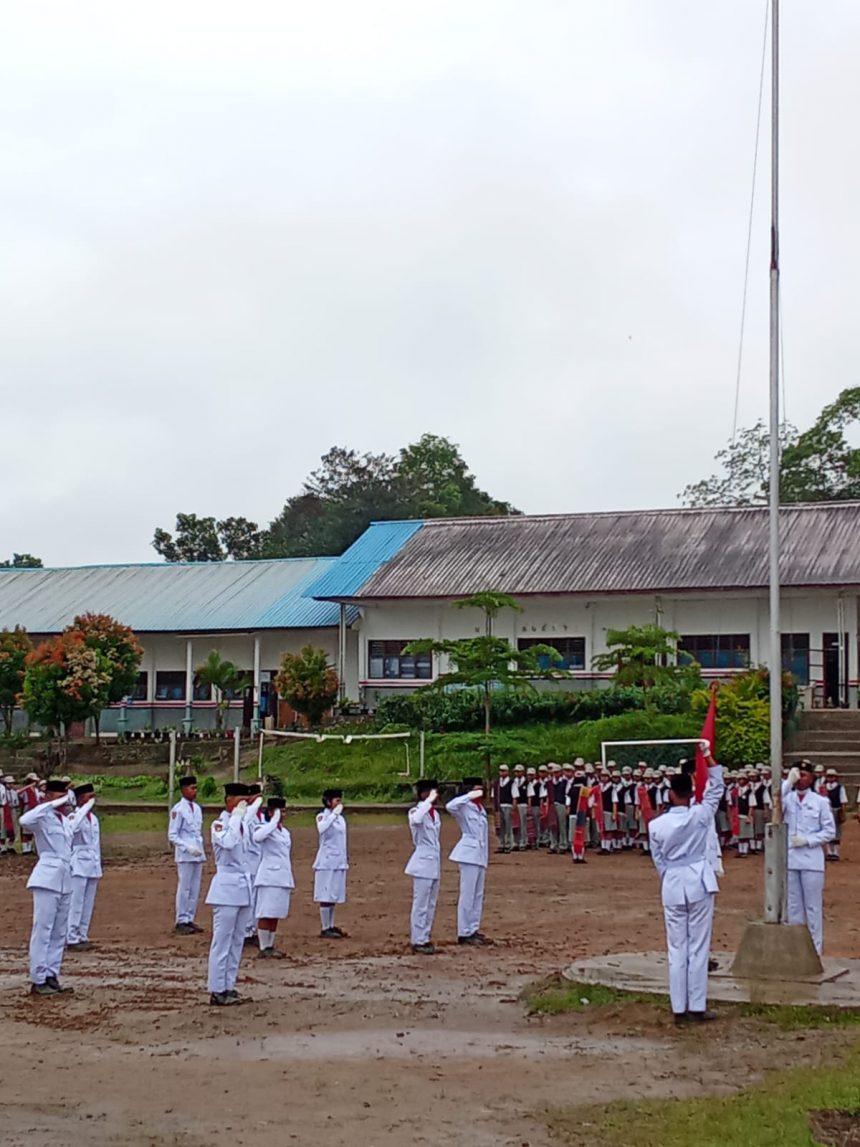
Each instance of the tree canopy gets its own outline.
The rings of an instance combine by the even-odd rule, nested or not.
[[[456,516],[494,516],[518,513],[513,507],[480,490],[455,444],[440,436],[425,433],[417,442],[402,448],[397,455],[367,453],[336,446],[323,455],[320,466],[309,475],[298,493],[288,498],[280,514],[262,531],[255,522],[242,518],[223,519],[178,513],[174,533],[157,528],[152,545],[168,561],[217,561],[232,559],[299,557],[341,554],[373,521]]]
[[[29,553],[13,553],[12,559],[8,559],[0,562],[0,568],[43,568],[43,563],[41,559]]]
[[[860,387],[844,389],[835,401],[824,407],[814,424],[801,434],[791,424],[785,424],[781,429],[780,500],[784,503],[846,501],[860,498],[860,448],[851,447],[845,435],[846,430],[860,421]],[[769,487],[769,432],[763,421],[759,421],[752,427],[742,430],[729,445],[714,456],[722,469],[719,473],[686,487],[680,497],[687,506],[759,505],[767,503]]]

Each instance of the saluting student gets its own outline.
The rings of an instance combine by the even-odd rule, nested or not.
[[[178,879],[175,903],[175,932],[181,935],[200,933],[204,930],[196,924],[194,919],[199,898],[203,866],[205,859],[203,836],[203,812],[197,801],[197,777],[190,775],[180,777],[179,783],[181,798],[171,810],[168,828],[168,841],[173,846]]]
[[[246,836],[244,817],[248,811],[247,786],[241,783],[228,783],[225,787],[225,808],[211,826],[211,841],[216,867],[205,902],[212,907],[213,927],[208,964],[208,987],[211,1005],[228,1006],[242,1002],[235,988],[248,920],[252,910],[252,888],[246,853]]]
[[[45,799],[22,815],[19,822],[35,839],[38,856],[38,861],[27,883],[33,894],[33,920],[29,953],[31,993],[40,996],[48,996],[71,990],[60,986],[58,979],[65,948],[72,888],[71,871],[71,845],[74,832],[80,820],[93,807],[89,801],[72,816],[67,815],[69,804],[66,784],[62,781],[48,780]]]
[[[93,810],[95,798],[93,784],[86,783],[75,787],[74,792],[77,807],[84,811],[82,806],[87,805],[89,809],[77,822],[72,839],[71,870],[72,889],[67,936],[67,948],[71,951],[84,951],[90,948],[89,929],[93,913],[95,897],[102,874],[99,821]]]
[[[465,778],[462,783],[462,793],[447,803],[446,809],[456,820],[462,836],[448,857],[458,864],[460,876],[457,920],[458,924],[458,944],[481,945],[489,942],[480,931],[488,853],[488,819],[483,803],[484,788],[480,778]]]
[[[413,953],[431,955],[435,953],[431,938],[441,876],[440,817],[434,805],[438,798],[437,781],[423,778],[416,783],[417,804],[408,812],[408,821],[414,848],[404,873],[412,878],[413,886],[412,907],[410,921],[410,938]]]
[[[40,788],[40,783],[38,775],[31,772],[25,778],[25,783],[17,792],[19,811],[18,821],[21,838],[22,855],[27,855],[33,852],[33,834],[28,831],[23,816],[37,808],[43,798]],[[63,782],[55,781],[54,783],[60,784]]]
[[[252,895],[256,900],[255,880],[261,857],[261,850],[254,838],[254,830],[263,822],[262,801],[262,786],[258,783],[253,783],[247,786],[247,794],[252,802],[245,817],[246,843],[246,857],[252,884]],[[245,942],[251,945],[257,944],[257,927],[256,922],[258,914],[253,903],[251,917],[246,930]]]
[[[326,789],[322,795],[323,810],[317,815],[316,824],[319,837],[319,845],[314,864],[314,900],[320,905],[321,937],[328,939],[343,939],[347,934],[334,924],[336,905],[346,902],[346,875],[348,870],[347,841],[347,830],[343,811],[342,790],[338,788]]]
[[[260,860],[254,880],[259,954],[260,958],[283,958],[283,953],[274,949],[275,935],[279,921],[288,917],[294,881],[291,860],[291,834],[284,824],[283,817],[286,801],[281,797],[269,797],[263,820],[253,828],[253,837],[260,850]]]
[[[823,894],[825,863],[823,846],[832,841],[836,833],[836,828],[831,804],[828,798],[814,791],[816,773],[810,761],[804,761],[791,769],[782,787],[783,814],[789,835],[787,908],[788,924],[807,924],[817,953],[821,955],[823,944]]]

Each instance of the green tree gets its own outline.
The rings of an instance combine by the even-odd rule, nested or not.
[[[109,692],[113,669],[107,657],[98,649],[87,645],[79,630],[69,629],[56,637],[42,643],[27,656],[22,695],[22,704],[31,720],[39,723],[66,739],[69,724],[97,716],[109,702]]]
[[[600,672],[615,671],[613,684],[617,686],[637,686],[643,689],[647,695],[657,685],[667,684],[689,675],[689,670],[668,662],[674,660],[679,635],[654,624],[632,626],[622,630],[608,630],[606,636],[607,652],[595,655],[593,659],[593,667]]]
[[[451,668],[438,676],[429,688],[439,690],[455,687],[478,687],[483,693],[485,782],[489,788],[491,776],[491,745],[493,696],[500,690],[534,690],[533,679],[566,676],[562,670],[542,668],[541,660],[548,660],[553,667],[562,660],[556,650],[547,645],[537,645],[525,650],[516,650],[507,638],[495,636],[493,632],[495,618],[503,610],[521,611],[522,607],[509,595],[494,591],[484,591],[454,602],[453,607],[459,609],[477,609],[484,614],[484,634],[471,638],[444,640],[423,639],[408,644],[405,653],[445,655]]]
[[[225,716],[231,699],[242,690],[246,682],[246,674],[240,670],[230,661],[222,658],[216,650],[211,650],[205,662],[194,670],[200,684],[212,688],[216,702],[216,727],[219,731],[223,730]]]
[[[263,537],[257,524],[241,517],[233,517],[218,521],[213,517],[199,517],[195,514],[177,513],[174,535],[160,528],[155,530],[152,546],[167,562],[208,562],[221,561],[231,558],[235,560],[246,560],[259,556],[263,542]]]
[[[401,449],[397,467],[397,478],[401,493],[401,499],[409,517],[422,518],[509,515],[517,512],[510,504],[493,499],[478,487],[456,445],[445,438],[427,433],[422,436],[418,442]]]
[[[23,686],[26,658],[32,650],[32,644],[25,630],[17,625],[13,630],[3,629],[0,633],[0,709],[7,736],[11,735],[14,711],[18,703]]]
[[[108,704],[116,704],[132,693],[137,681],[143,650],[131,628],[120,623],[109,615],[89,612],[75,617],[69,630],[80,634],[86,646],[99,652],[105,660],[110,672],[110,679],[107,686]],[[101,711],[94,715],[97,744],[100,740],[100,725]]]
[[[326,652],[307,644],[298,654],[284,653],[275,682],[278,692],[297,712],[306,717],[309,726],[314,727],[320,724],[325,713],[332,707],[338,696],[339,682],[336,670],[329,664]]]
[[[42,560],[29,553],[14,553],[12,559],[0,562],[0,568],[42,568],[43,564]]]
[[[834,402],[825,406],[815,423],[801,434],[788,423],[781,428],[780,500],[783,504],[860,499],[860,448],[851,447],[844,433],[860,421],[860,387],[844,389]],[[715,459],[721,465],[721,472],[687,487],[679,497],[688,506],[763,505],[767,503],[769,487],[769,431],[760,420],[753,427],[742,430],[730,444],[716,454]]]

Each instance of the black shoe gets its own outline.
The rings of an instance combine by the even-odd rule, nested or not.
[[[495,849],[495,854],[500,854],[504,852],[505,850],[504,848],[500,846]]]
[[[66,951],[75,952],[83,952],[88,951],[92,948],[92,944],[87,941],[82,941],[78,942],[70,943],[66,945]]]
[[[231,999],[238,1000],[240,999],[239,993],[234,989],[232,990],[228,990],[223,993],[226,996]]]
[[[46,982],[39,984],[32,983],[31,987],[30,994],[37,996],[52,996],[60,993],[59,990],[54,988]]]
[[[191,923],[177,923],[174,929],[174,933],[180,935],[190,935],[195,934],[196,929]]]
[[[689,1021],[695,1023],[701,1023],[715,1021],[718,1017],[716,1013],[707,1010],[699,1012],[693,1011],[688,1012]]]
[[[344,934],[339,930],[332,927],[327,929],[322,930],[320,934],[321,938],[332,939],[338,940],[344,938]]]
[[[691,1022],[691,1018],[690,1013],[686,1012],[682,1013],[674,1013],[673,1018],[675,1026],[684,1026]]]
[[[482,941],[478,939],[476,935],[472,935],[468,936],[458,936],[458,945],[480,946],[482,945]]]
[[[335,933],[342,938],[348,938],[348,933],[336,926],[332,926],[331,931]]]
[[[202,934],[205,930],[194,922],[190,922],[188,926],[189,926],[192,932],[196,934]]]
[[[708,972],[710,973],[718,971],[719,967],[719,961],[712,957],[708,961]]]
[[[46,977],[45,983],[54,990],[55,993],[72,993],[75,989],[68,987],[62,987],[59,983],[57,977],[51,976]]]
[[[276,949],[273,947],[262,949],[261,948],[258,954],[258,958],[269,959],[284,959],[286,954]]]
[[[424,944],[412,944],[412,952],[416,954],[427,955],[435,955],[435,948],[433,944],[428,942]]]
[[[243,942],[243,946],[259,946],[259,940],[257,934],[245,937]]]

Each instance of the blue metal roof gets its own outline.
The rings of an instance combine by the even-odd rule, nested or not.
[[[318,601],[307,595],[307,588],[329,570],[338,559],[327,557],[242,562],[174,563],[46,569],[7,569],[0,575],[0,629],[21,625],[34,634],[57,633],[70,624],[75,616],[88,611],[106,613],[140,633],[316,628],[337,626],[340,617],[337,603]]]
[[[308,587],[307,592],[316,599],[342,600],[354,597],[362,585],[399,552],[402,547],[426,524],[420,520],[390,522],[374,522],[321,577]]]

